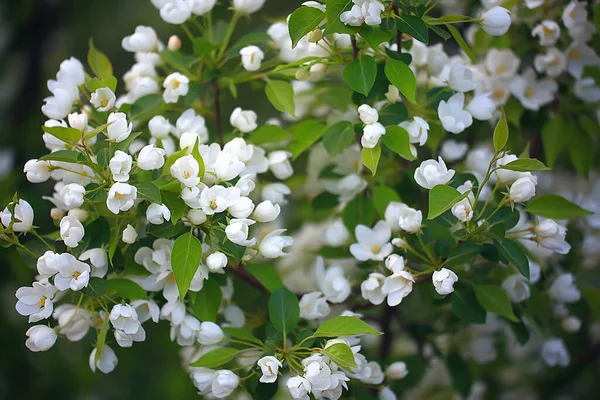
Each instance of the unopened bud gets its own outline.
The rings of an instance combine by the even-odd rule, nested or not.
[[[64,211],[63,211],[58,208],[52,208],[50,212],[50,215],[52,219],[56,221],[60,221],[65,215]]]
[[[305,68],[301,68],[296,72],[295,77],[298,80],[307,80],[310,75],[309,71]]]
[[[319,29],[317,28],[309,33],[308,36],[308,41],[312,43],[316,43],[320,40],[321,40],[323,36],[323,32]]]
[[[182,43],[181,44],[181,40],[177,35],[173,35],[169,37],[167,46],[170,51],[173,52],[180,50]]]
[[[79,208],[74,208],[76,209],[72,209],[68,212],[68,216],[75,216],[80,222],[84,222],[88,217],[89,216],[88,212],[84,210]]]

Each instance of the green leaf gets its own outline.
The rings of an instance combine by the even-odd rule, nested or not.
[[[327,128],[323,136],[323,144],[329,155],[334,156],[348,147],[355,139],[355,132],[352,123],[345,121],[341,121]]]
[[[202,321],[216,322],[218,312],[220,308],[222,299],[222,292],[220,287],[216,280],[211,277],[203,282],[203,286],[201,290],[197,292],[192,307],[193,312],[196,317]]]
[[[219,47],[203,37],[200,37],[193,40],[193,52],[195,56],[200,57],[204,57],[210,54],[212,50],[213,50]]]
[[[157,94],[149,94],[138,99],[132,106],[130,114],[130,119],[138,121],[144,121],[148,120],[154,116],[159,114],[164,104],[163,100],[161,95]]]
[[[537,197],[528,203],[525,209],[529,213],[540,216],[553,219],[566,219],[593,214],[593,212],[586,210],[562,197],[557,195],[550,194]]]
[[[262,341],[255,337],[250,331],[246,329],[229,327],[225,327],[221,329],[224,331],[224,332],[232,337],[246,340],[247,341],[262,344]]]
[[[594,9],[593,16],[594,25],[595,25],[597,32],[600,32],[600,4],[597,4]]]
[[[187,147],[186,149],[182,149],[175,152],[168,156],[163,167],[163,174],[166,175],[170,175],[170,167],[180,158],[186,155],[187,155]]]
[[[265,91],[267,97],[273,106],[279,111],[288,113],[293,116],[295,116],[294,91],[290,83],[282,80],[271,80],[266,84]]]
[[[302,6],[294,11],[289,18],[288,25],[289,34],[292,41],[292,48],[295,48],[298,42],[306,35],[318,27],[321,22],[325,17],[325,13],[318,9],[313,7]]]
[[[247,138],[247,142],[254,144],[275,143],[288,140],[290,139],[290,133],[284,129],[276,125],[263,125],[256,130],[251,133]]]
[[[169,209],[171,213],[171,221],[172,225],[175,225],[183,215],[187,207],[184,201],[180,197],[179,193],[169,192],[163,191],[161,194],[162,201]]]
[[[518,159],[506,164],[501,167],[503,169],[521,172],[538,171],[544,171],[550,169],[540,161],[536,159],[524,158],[522,159]]]
[[[501,287],[494,285],[482,285],[474,285],[474,289],[475,295],[479,303],[488,311],[504,317],[514,322],[518,322],[519,320],[514,313],[512,307],[510,300],[505,292]]]
[[[353,234],[356,226],[360,224],[368,226],[372,225],[376,217],[376,211],[371,200],[361,194],[359,194],[347,204],[342,213],[342,220],[347,229]]]
[[[433,219],[451,209],[453,205],[467,197],[470,192],[468,191],[461,194],[458,190],[446,185],[436,185],[430,190],[429,197],[429,208],[428,219]]]
[[[109,327],[109,319],[107,314],[103,320],[100,330],[97,336],[96,351],[94,362],[94,365],[96,365],[102,354],[102,352],[106,342],[106,338]]]
[[[460,266],[474,259],[476,255],[477,255],[483,251],[483,248],[475,243],[468,241],[458,243],[456,250],[452,252],[445,262],[446,267]]]
[[[427,25],[429,29],[430,29],[434,32],[444,40],[448,40],[451,36],[450,33],[449,33],[441,27],[440,26],[432,25]]]
[[[471,390],[472,382],[471,374],[469,370],[468,365],[462,357],[456,353],[452,353],[447,356],[446,363],[451,379],[452,385],[456,391],[461,394],[464,398],[468,397]]]
[[[108,288],[107,280],[101,278],[95,277],[91,277],[89,280],[88,285],[81,290],[85,295],[95,297],[100,297],[104,296]]]
[[[342,369],[350,370],[357,367],[357,365],[355,361],[353,352],[347,344],[343,343],[336,343],[323,349],[322,353],[329,358]]]
[[[406,121],[408,118],[408,110],[406,106],[403,102],[396,102],[396,103],[385,106],[379,111],[379,121],[384,127],[396,126],[402,122]]]
[[[409,35],[415,39],[423,43],[428,44],[429,40],[428,28],[420,17],[411,15],[400,15],[396,21],[396,26],[399,31],[405,33]]]
[[[146,200],[152,203],[162,204],[161,194],[159,189],[154,183],[150,182],[138,182],[136,185],[138,197]]]
[[[306,120],[292,127],[291,129],[293,133],[293,139],[290,148],[294,160],[296,158],[321,138],[325,132],[326,126],[318,121],[312,120]]]
[[[493,135],[493,139],[494,147],[497,152],[504,148],[508,140],[509,134],[509,130],[504,109],[502,109],[501,116],[495,128]]]
[[[550,166],[553,166],[561,152],[565,149],[566,141],[568,137],[565,133],[571,130],[565,119],[561,117],[557,117],[546,122],[543,127],[541,133],[545,158],[546,163]]]
[[[505,239],[501,242],[494,239],[494,246],[500,253],[510,264],[514,265],[521,274],[529,280],[529,263],[527,257],[519,245],[515,242],[509,239]]]
[[[78,163],[80,154],[79,152],[70,150],[60,150],[40,157],[40,160],[51,161],[59,161],[71,163]]]
[[[351,316],[339,316],[328,320],[321,324],[314,334],[315,337],[330,337],[351,336],[365,334],[381,335],[383,333],[376,330],[359,318]]]
[[[117,79],[112,76],[101,78],[92,78],[86,81],[85,85],[88,90],[92,93],[98,89],[108,87],[111,91],[115,92],[117,85]]]
[[[595,146],[589,134],[584,130],[571,127],[568,131],[569,133],[567,145],[568,145],[568,150],[571,161],[577,172],[586,176],[593,165],[595,152]]]
[[[407,160],[411,161],[416,159],[411,151],[410,146],[410,138],[408,132],[403,128],[394,124],[393,126],[387,126],[385,135],[383,135],[381,140],[385,146]]]
[[[82,139],[83,135],[82,131],[74,128],[58,126],[48,127],[50,126],[42,126],[43,131],[52,135],[62,141],[65,142],[74,144],[79,142]]]
[[[312,199],[311,204],[312,208],[316,211],[323,210],[330,210],[338,206],[338,196],[332,193],[324,192],[318,195]]]
[[[381,153],[381,147],[378,143],[374,148],[363,148],[362,151],[361,158],[364,165],[372,172],[372,176],[375,176],[380,157]]]
[[[369,45],[372,49],[377,50],[381,43],[389,41],[391,37],[392,32],[383,30],[378,26],[371,26],[363,23],[359,30],[360,35]]]
[[[356,33],[357,29],[346,25],[341,22],[340,17],[343,12],[351,9],[353,5],[352,0],[326,0],[326,13],[327,23],[324,32],[324,36],[334,33],[345,33],[349,34]]]
[[[393,189],[389,187],[385,186],[377,186],[373,188],[373,203],[375,208],[379,214],[382,219],[384,217],[385,211],[390,202],[400,202],[400,198],[397,192]]]
[[[134,132],[129,135],[126,139],[121,142],[117,143],[114,147],[114,151],[120,150],[121,151],[128,152],[129,147],[130,147],[134,140],[142,134],[142,132]]]
[[[283,287],[283,284],[279,275],[273,265],[263,264],[246,264],[246,268],[250,273],[253,276],[270,292],[274,292],[274,291]]]
[[[414,74],[410,68],[404,62],[392,59],[387,59],[385,66],[385,74],[391,83],[398,88],[398,89],[411,103],[416,104],[415,93],[416,95],[416,79]]]
[[[176,70],[188,76],[195,76],[190,70],[191,63],[195,61],[196,57],[190,55],[186,55],[180,52],[172,52],[166,48],[160,52],[161,59]]]
[[[269,318],[274,327],[278,332],[285,333],[291,332],[296,326],[299,320],[300,311],[298,299],[293,293],[286,288],[282,287],[274,291],[269,298],[268,307]]]
[[[473,52],[460,33],[453,25],[449,24],[445,24],[450,33],[463,51],[469,58],[475,64],[477,61],[473,53]]]
[[[600,318],[600,290],[594,287],[587,285],[581,285],[579,288],[587,302],[593,314],[596,319]]]
[[[178,237],[174,243],[171,255],[171,263],[176,284],[179,290],[180,300],[183,301],[185,295],[189,289],[191,281],[200,265],[202,256],[202,246],[199,240],[190,232],[189,232]]]
[[[238,56],[241,49],[247,46],[270,42],[273,39],[265,32],[252,32],[243,36],[233,44],[227,52],[228,56]]]
[[[239,354],[239,350],[233,348],[227,347],[223,347],[221,348],[217,348],[208,352],[203,355],[195,362],[190,364],[190,366],[195,367],[215,368],[223,365],[229,362],[235,358]]]
[[[147,294],[145,290],[136,283],[129,279],[119,278],[105,280],[108,288],[116,291],[119,297],[129,299],[147,299]]]
[[[88,59],[88,63],[90,67],[96,76],[100,78],[105,78],[113,76],[113,68],[107,56],[99,50],[95,48],[94,44],[93,39],[90,39],[89,44]]]
[[[343,76],[345,81],[351,89],[366,96],[368,96],[375,82],[377,74],[377,66],[373,57],[366,55],[361,55],[358,59],[354,60],[345,66],[343,72]]]
[[[451,296],[451,305],[453,313],[460,318],[472,323],[480,324],[484,324],[486,319],[486,311],[478,302],[473,290],[469,285],[457,282],[454,287],[454,291]]]

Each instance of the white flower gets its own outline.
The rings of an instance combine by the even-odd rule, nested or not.
[[[460,92],[453,95],[447,102],[443,100],[438,104],[438,115],[444,129],[452,133],[456,134],[460,133],[472,125],[473,120],[471,114],[467,111],[464,110],[464,93]]]
[[[276,258],[287,255],[287,253],[283,251],[284,248],[293,245],[293,238],[290,236],[282,236],[280,235],[286,231],[285,229],[276,229],[265,236],[262,240],[259,246],[259,252],[263,257],[270,258]]]
[[[536,190],[537,178],[534,176],[528,176],[517,179],[511,186],[509,192],[509,199],[516,203],[520,203],[528,201],[535,196]]]
[[[207,257],[206,262],[208,269],[212,272],[220,273],[224,273],[224,269],[227,265],[228,262],[227,257],[224,253],[217,251],[212,253]]]
[[[427,67],[431,75],[436,76],[442,73],[444,69],[449,63],[449,58],[447,54],[443,51],[443,45],[440,43],[435,45],[428,48],[427,55]]]
[[[386,132],[385,127],[381,123],[377,122],[372,124],[366,125],[363,129],[363,134],[361,138],[361,145],[365,148],[374,148],[378,144],[379,140]]]
[[[495,174],[500,181],[507,183],[515,182],[517,180],[521,178],[529,178],[536,179],[528,172],[520,172],[501,168],[497,170],[496,169]],[[507,154],[497,161],[496,167],[501,167],[510,163],[517,160],[519,158],[516,156],[511,154]]]
[[[508,85],[512,94],[519,100],[525,109],[536,111],[542,106],[552,102],[555,94],[558,89],[558,85],[554,81],[547,79],[537,81],[534,70],[530,68],[521,75],[516,77],[510,81]]]
[[[163,85],[165,89],[163,95],[163,99],[167,104],[172,103],[176,103],[180,96],[184,96],[188,94],[189,88],[189,79],[184,75],[180,73],[176,72],[171,74],[165,78]]]
[[[448,139],[443,142],[440,153],[441,153],[442,158],[451,162],[456,161],[464,157],[467,152],[469,147],[468,143],[464,142],[458,142],[452,139]]]
[[[61,62],[59,71],[56,76],[57,80],[62,83],[73,86],[78,86],[83,84],[86,81],[84,68],[82,64],[79,60],[74,57],[72,57]]]
[[[39,183],[47,181],[50,177],[51,174],[50,169],[50,164],[49,162],[36,159],[31,159],[25,163],[23,172],[25,173],[28,181],[32,183]]]
[[[400,227],[399,223],[400,215],[401,210],[405,207],[404,203],[394,201],[390,201],[387,206],[385,211],[384,216],[385,221],[393,232],[399,231]]]
[[[231,219],[228,226],[225,228],[225,232],[229,240],[234,243],[243,246],[253,246],[256,242],[256,238],[248,239],[249,229],[249,225],[255,224],[255,221],[247,219]]]
[[[330,377],[332,372],[330,367],[320,355],[314,353],[314,355],[302,361],[304,368],[304,377],[310,382],[313,393],[318,390],[319,391],[328,390],[331,386],[331,382]]]
[[[105,276],[108,270],[108,258],[106,250],[99,248],[92,248],[94,249],[89,249],[82,253],[78,258],[81,261],[89,261],[92,267],[91,271],[90,276],[95,277],[99,277],[101,278]]]
[[[77,183],[69,183],[71,184],[64,185],[59,192],[59,195],[66,209],[69,210],[77,208],[84,204],[84,196],[86,191],[84,187]]]
[[[114,155],[111,159],[109,163],[109,167],[112,173],[113,179],[118,182],[127,182],[129,179],[129,172],[131,171],[132,163],[132,157],[128,154],[122,151],[117,150]]]
[[[510,11],[505,8],[498,6],[496,6],[485,12],[482,16],[482,20],[481,24],[484,31],[493,36],[500,36],[505,34],[508,30],[511,24]]]
[[[560,28],[558,24],[554,21],[550,20],[545,20],[533,28],[531,35],[533,37],[538,37],[540,45],[545,46],[550,46],[554,45],[560,36]]]
[[[166,153],[164,149],[159,148],[154,145],[145,145],[141,150],[138,155],[137,161],[137,165],[140,169],[145,170],[153,170],[157,169],[162,168],[165,162],[165,157]]]
[[[149,223],[159,225],[165,222],[170,220],[171,214],[169,208],[163,204],[152,203],[147,209],[146,214],[146,218]]]
[[[122,39],[121,45],[123,49],[129,52],[153,52],[160,49],[157,35],[153,28],[145,26],[137,26],[133,35],[127,36]]]
[[[354,6],[348,11],[343,12],[340,16],[341,22],[347,25],[354,26],[359,26],[365,23],[371,26],[375,26],[381,24],[381,14],[385,8],[383,4],[376,0],[353,0]]]
[[[179,158],[173,164],[170,168],[170,172],[173,177],[177,179],[183,184],[188,187],[195,187],[200,183],[200,179],[199,175],[200,171],[200,166],[197,160],[191,155],[187,155]]]
[[[323,233],[323,239],[326,245],[334,247],[344,246],[348,241],[350,237],[350,234],[341,219],[337,219],[330,224],[329,224]]]
[[[463,222],[467,222],[471,220],[473,216],[473,211],[472,206],[468,198],[465,198],[452,206],[451,211],[454,216],[458,219]]]
[[[387,302],[389,306],[394,307],[401,303],[402,299],[408,295],[412,290],[415,281],[411,274],[407,271],[402,270],[393,273],[391,276],[386,277],[381,291],[387,296]]]
[[[495,102],[491,98],[491,93],[483,93],[485,94],[476,95],[469,103],[465,108],[468,113],[472,115],[472,117],[483,121],[492,119],[494,111],[496,110],[496,106]]]
[[[239,107],[235,108],[230,117],[230,124],[235,128],[244,133],[248,133],[254,131],[258,127],[257,122],[257,115],[254,111],[248,110],[243,110]]]
[[[344,270],[339,266],[331,266],[326,269],[323,258],[319,256],[316,261],[316,271],[317,285],[319,289],[324,295],[327,300],[332,303],[342,303],[347,299],[351,291],[351,286],[347,279],[346,279]]]
[[[0,220],[6,229],[13,222],[12,228],[14,232],[25,232],[30,230],[33,224],[34,217],[34,213],[33,209],[29,203],[23,199],[19,199],[16,205],[14,205],[14,217],[7,206],[0,214]],[[9,205],[13,205],[12,201]]]
[[[392,254],[386,258],[385,261],[385,267],[393,273],[395,273],[401,271],[405,269],[405,261],[403,257],[396,254]]]
[[[197,342],[197,334],[200,329],[201,324],[198,319],[190,315],[185,315],[179,324],[173,323],[171,326],[170,337],[172,341],[176,340],[177,344],[181,346],[190,346]]]
[[[422,215],[421,211],[412,208],[402,203],[398,208],[398,226],[403,230],[409,233],[415,233],[419,231],[421,227],[422,219]]]
[[[56,308],[53,314],[54,319],[58,321],[57,331],[62,335],[66,336],[69,341],[74,342],[78,341],[84,338],[92,325],[93,325],[92,314],[91,312],[73,304],[62,304]]]
[[[235,11],[247,14],[251,14],[256,12],[260,10],[263,6],[267,0],[232,0],[232,4]]]
[[[225,337],[223,332],[221,328],[215,323],[206,321],[201,323],[200,328],[197,334],[199,343],[205,345],[213,345],[218,343],[222,341]]]
[[[458,277],[452,270],[445,268],[440,269],[442,270],[436,271],[432,274],[432,281],[435,289],[438,294],[443,295],[451,294],[454,290],[453,285],[458,281]]]
[[[198,209],[193,209],[188,212],[188,218],[192,224],[196,225],[200,225],[204,223],[207,219],[206,215],[202,210]]]
[[[294,400],[308,400],[311,389],[311,385],[309,381],[305,378],[300,376],[294,376],[287,379],[286,386],[290,394]]]
[[[550,297],[558,301],[565,303],[574,303],[579,301],[581,297],[581,293],[575,284],[575,277],[570,273],[564,273],[559,276],[552,284],[549,290]]]
[[[32,287],[22,287],[17,290],[15,295],[18,300],[15,307],[18,313],[24,316],[29,316],[29,323],[36,322],[47,318],[53,313],[53,304],[52,299],[56,292],[56,288],[49,284],[44,284],[37,282],[33,282]]]
[[[244,69],[248,71],[256,71],[260,69],[262,60],[264,59],[264,54],[260,48],[256,46],[252,45],[251,46],[247,46],[241,49],[239,53],[241,55],[241,59]]]
[[[123,230],[122,235],[122,240],[123,242],[128,244],[132,244],[136,241],[138,236],[137,232],[133,226],[129,224],[128,224],[126,228]]]
[[[192,13],[199,16],[210,12],[213,8],[217,0],[188,0],[188,5]]]
[[[123,141],[128,138],[131,133],[134,125],[130,122],[128,125],[126,114],[119,112],[115,112],[110,114],[107,121],[109,124],[107,128],[107,135],[109,140],[113,141],[118,143]]]
[[[291,195],[291,191],[289,187],[282,183],[273,183],[264,186],[261,193],[263,200],[268,200],[275,204],[284,205],[288,203],[284,196]]]
[[[556,338],[552,338],[544,342],[541,352],[542,358],[547,365],[551,367],[558,366],[565,367],[569,365],[570,361],[570,356],[568,351],[562,339]]]
[[[28,349],[34,352],[45,351],[49,350],[55,343],[57,339],[57,334],[55,330],[47,326],[41,325],[36,325],[29,328],[26,333],[27,339],[25,344]]]
[[[131,305],[127,304],[116,304],[111,310],[109,317],[109,319],[114,328],[118,330],[122,330],[124,333],[132,335],[137,333],[140,328],[141,330],[141,323],[139,322],[137,313]]]
[[[216,185],[209,188],[204,189],[200,194],[199,204],[203,212],[207,215],[211,215],[222,212],[235,204],[240,197],[240,193],[239,189],[232,187],[226,188],[220,185]]]
[[[379,116],[378,111],[370,106],[366,104],[364,104],[358,107],[358,109],[359,117],[363,123],[367,125],[372,124],[378,122]]]
[[[88,285],[91,269],[89,265],[78,260],[73,256],[67,253],[60,255],[66,258],[67,262],[60,264],[58,273],[54,279],[54,284],[58,290],[63,291],[70,289],[74,291],[80,290]]]
[[[105,344],[102,348],[99,358],[96,361],[97,347],[92,351],[89,358],[89,364],[90,368],[94,373],[97,369],[106,374],[107,374],[113,371],[116,367],[118,363],[118,360],[114,351],[109,346]]]
[[[66,216],[61,219],[60,226],[60,236],[63,241],[67,247],[75,248],[83,238],[85,234],[85,230],[82,224],[76,217],[72,216]]]
[[[367,300],[374,305],[378,305],[382,303],[385,299],[386,295],[383,293],[382,288],[385,278],[385,276],[379,273],[370,273],[367,279],[361,283],[361,294],[363,298]]]
[[[289,159],[292,155],[291,153],[284,151],[274,151],[269,154],[268,158],[269,168],[276,178],[281,180],[285,180],[293,175],[293,169]]]
[[[424,161],[415,171],[414,178],[417,184],[426,189],[431,189],[435,186],[441,184],[446,184],[451,180],[455,173],[453,169],[448,170],[442,158],[438,156],[438,162],[432,159]]]
[[[185,0],[171,0],[167,2],[160,9],[160,16],[164,21],[168,23],[177,25],[182,24],[191,16],[191,11],[188,4]]]
[[[336,181],[325,181],[325,189],[330,192],[339,195],[338,201],[341,203],[350,201],[356,197],[356,195],[364,191],[368,184],[368,182],[359,175],[355,173],[352,173]]]
[[[398,125],[403,128],[408,132],[411,143],[417,143],[421,146],[425,145],[427,141],[428,137],[429,125],[426,121],[419,117],[414,117],[413,122],[405,121]]]
[[[407,376],[409,372],[407,366],[405,362],[395,362],[390,364],[386,370],[385,374],[388,379],[392,379],[396,380],[403,379]]]
[[[216,372],[211,385],[212,395],[217,398],[225,398],[231,395],[236,388],[237,388],[239,384],[239,380],[238,376],[231,371],[227,370],[220,370]]]
[[[54,276],[59,270],[60,265],[69,262],[68,256],[66,256],[52,252],[53,251],[46,251],[42,256],[38,258],[36,265],[39,274],[44,278],[48,278]]]
[[[125,183],[117,182],[110,187],[106,203],[108,208],[112,213],[117,214],[121,211],[127,211],[132,208],[137,197],[137,187]]]
[[[520,58],[515,55],[511,49],[500,49],[490,48],[486,55],[485,62],[485,66],[490,75],[500,78],[511,78],[516,74],[520,65]]]
[[[261,369],[262,375],[259,381],[263,383],[273,383],[277,380],[279,368],[283,367],[282,363],[276,358],[272,356],[265,356],[258,360],[257,364]]]
[[[273,204],[271,201],[267,200],[258,204],[255,208],[253,218],[258,222],[270,222],[275,220],[279,216],[280,212],[280,206],[277,204]]]
[[[573,90],[574,93],[578,98],[587,103],[593,103],[600,102],[600,88],[596,84],[594,78],[590,77],[585,78],[576,81]]]
[[[326,317],[330,312],[330,308],[325,298],[320,292],[313,292],[303,295],[299,303],[300,307],[300,317],[309,320],[311,320]]]
[[[389,84],[391,85],[388,85],[388,91],[385,95],[389,102],[391,103],[395,103],[399,101],[401,99],[399,89],[393,85]]]
[[[600,57],[596,54],[595,50],[585,44],[575,42],[569,46],[566,51],[566,55],[568,60],[568,64],[567,68],[569,73],[575,78],[578,79],[582,78],[585,66],[596,65],[600,62]]]
[[[587,2],[581,2],[574,0],[567,5],[563,11],[562,18],[564,24],[572,35],[574,34],[576,35],[581,32],[584,28],[585,23],[587,19]]]
[[[579,331],[581,327],[582,323],[581,319],[577,317],[573,316],[572,316],[565,318],[561,321],[561,325],[564,330],[570,333],[575,333]]]
[[[514,303],[519,303],[529,298],[530,296],[530,288],[528,283],[524,276],[520,274],[513,274],[505,279],[502,284],[502,288],[504,289],[508,296],[510,300]]]
[[[104,112],[108,111],[115,105],[116,97],[112,90],[106,87],[97,89],[94,93],[92,93],[90,101],[98,111]]]
[[[159,115],[152,117],[148,123],[148,127],[150,131],[152,137],[159,139],[163,139],[167,137],[171,129],[171,125],[167,119],[162,116]]]
[[[451,89],[460,92],[467,92],[473,90],[479,86],[479,82],[475,81],[473,78],[473,72],[463,63],[456,63],[450,68],[449,74],[448,83]]]
[[[542,246],[559,254],[567,254],[571,248],[570,244],[565,239],[567,230],[565,227],[558,224],[554,220],[547,219],[535,226],[534,231],[538,243]]]
[[[153,322],[158,323],[160,310],[157,304],[152,300],[136,300],[131,302],[131,306],[135,309],[138,316],[138,320],[143,323],[151,319]]]
[[[371,229],[363,225],[357,225],[355,229],[355,235],[358,242],[351,245],[350,247],[350,251],[355,258],[360,261],[374,260],[375,261],[383,261],[386,257],[392,253],[392,246],[390,242],[391,238],[391,229],[384,221],[380,221]]]

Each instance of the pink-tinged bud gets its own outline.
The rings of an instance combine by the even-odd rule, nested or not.
[[[167,46],[170,51],[175,52],[181,49],[181,44],[182,46],[181,40],[177,35],[173,35],[169,37]]]

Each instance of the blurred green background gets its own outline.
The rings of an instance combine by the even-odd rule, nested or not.
[[[46,85],[47,79],[53,79],[62,60],[74,56],[85,63],[89,38],[93,37],[97,47],[109,56],[119,80],[134,62],[133,55],[122,50],[120,44],[123,37],[132,33],[137,25],[153,26],[165,44],[170,34],[185,35],[178,27],[164,23],[149,0],[5,0],[0,2],[0,203],[3,208],[16,191],[32,205],[36,212],[35,224],[49,229],[51,225],[49,214],[51,203],[40,198],[52,193],[52,182],[34,185],[27,182],[21,169],[24,163],[47,152],[43,144],[41,127],[46,119],[40,111],[43,98],[49,95]],[[120,360],[117,369],[111,375],[93,374],[87,364],[95,335],[90,331],[84,340],[74,344],[61,339],[49,352],[31,353],[24,345],[28,319],[15,312],[15,291],[22,286],[30,285],[35,275],[35,265],[25,265],[13,249],[0,248],[0,341],[2,348],[0,359],[0,399],[29,399],[43,397],[49,399],[176,399],[199,398],[187,375],[180,366],[179,347],[169,341],[169,328],[166,322],[146,325],[147,340],[128,349],[115,349]],[[238,25],[235,36],[254,31],[265,31],[271,21],[284,17],[300,4],[300,0],[268,0],[265,8],[251,19],[243,19]],[[260,109],[257,98],[241,94],[238,103]],[[215,19],[226,19],[229,14],[222,0],[215,10]]]

